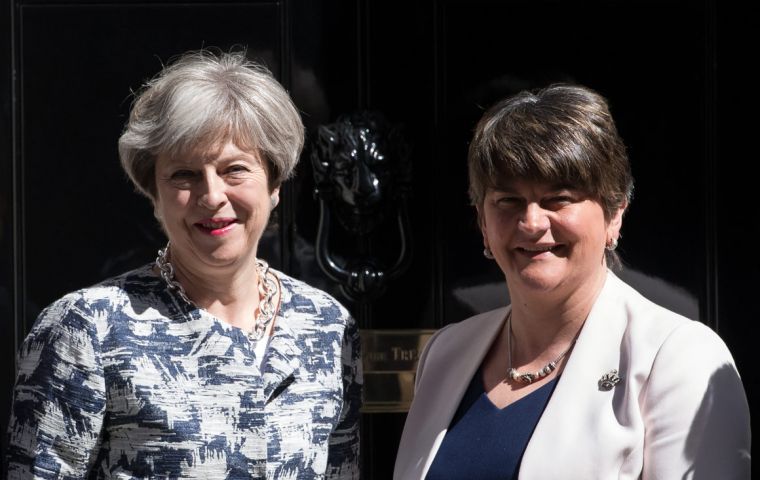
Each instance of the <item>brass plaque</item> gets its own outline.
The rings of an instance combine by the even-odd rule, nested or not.
[[[409,410],[413,396],[415,374],[419,357],[425,345],[436,330],[409,329],[397,330],[361,329],[360,333],[362,348],[362,357],[364,373],[364,397],[362,413],[405,412]]]

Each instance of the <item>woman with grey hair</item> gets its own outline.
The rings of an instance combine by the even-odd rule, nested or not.
[[[361,376],[357,330],[348,312],[330,296],[271,268],[257,256],[257,244],[278,201],[279,185],[292,174],[303,145],[303,125],[290,97],[269,72],[237,53],[216,55],[205,51],[185,54],[160,72],[138,95],[119,143],[121,163],[138,190],[148,197],[169,241],[154,263],[67,295],[42,312],[22,347],[10,425],[9,478],[357,478]]]
[[[493,106],[478,123],[469,151],[470,195],[477,212],[486,258],[494,260],[504,274],[512,304],[444,327],[431,338],[419,362],[414,400],[406,421],[396,463],[396,480],[435,479],[750,479],[750,433],[747,401],[733,360],[723,341],[709,328],[651,303],[607,269],[617,263],[616,252],[624,213],[630,202],[633,183],[626,151],[603,97],[585,87],[557,85],[533,93],[524,91]]]

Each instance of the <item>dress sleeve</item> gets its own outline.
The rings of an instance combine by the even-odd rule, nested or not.
[[[18,374],[14,392],[9,425],[8,479],[64,479],[85,478],[96,456],[105,407],[104,380],[97,332],[94,323],[72,299],[67,297],[56,302],[43,311],[20,349],[18,359]]]
[[[329,439],[328,470],[327,478],[334,479],[358,479],[360,475],[359,452],[360,435],[359,434],[360,410],[362,399],[362,369],[360,351],[360,340],[358,330],[354,319],[346,312],[347,322],[342,344],[341,356],[343,385],[343,395],[341,411],[338,425],[332,432]]]
[[[721,339],[709,328],[698,322],[691,322],[675,329],[662,345],[655,359],[642,405],[645,427],[643,480],[681,478],[698,479],[748,480],[750,476],[750,429],[748,405],[742,384],[730,353]]]

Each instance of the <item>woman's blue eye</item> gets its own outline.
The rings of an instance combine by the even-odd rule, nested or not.
[[[228,173],[240,173],[247,172],[250,170],[246,167],[241,165],[234,165],[228,168]]]
[[[195,179],[195,173],[191,170],[178,170],[172,174],[169,178],[175,185],[189,186],[191,182]]]
[[[194,171],[190,170],[178,170],[170,174],[168,180],[173,187],[183,189],[191,188],[196,179],[197,175]]]

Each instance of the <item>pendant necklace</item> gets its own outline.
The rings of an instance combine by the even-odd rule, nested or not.
[[[530,384],[537,380],[544,378],[557,368],[557,364],[567,355],[574,345],[577,339],[577,334],[571,342],[567,349],[556,358],[540,369],[532,373],[522,373],[512,367],[512,350],[513,352],[512,341],[511,312],[510,311],[507,321],[507,338],[509,355],[508,356],[509,363],[507,373],[508,378],[514,381],[525,384]]]

